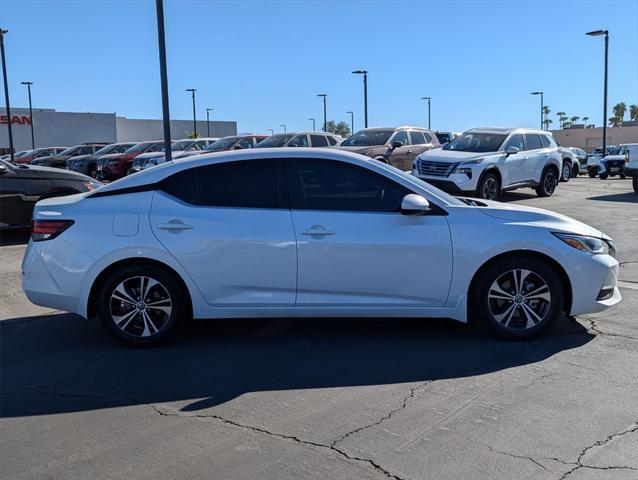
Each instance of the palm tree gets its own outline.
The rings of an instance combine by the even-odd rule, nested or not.
[[[623,102],[618,102],[613,108],[614,116],[619,117],[621,122],[624,118],[625,113],[627,108],[626,104]]]
[[[631,104],[629,108],[630,115],[630,119],[634,121],[638,121],[638,105],[636,104]]]
[[[570,122],[574,124],[577,123],[580,118],[579,116],[573,116],[570,118]]]
[[[585,116],[582,119],[583,124],[587,125],[586,124],[589,119],[589,117]]]
[[[609,125],[613,127],[617,127],[621,126],[623,120],[622,117],[618,116],[613,116],[608,119],[608,121]]]
[[[567,129],[571,127],[571,122],[565,116],[565,120],[562,127],[563,129]]]
[[[547,119],[551,111],[549,106],[544,106],[542,112],[544,117],[543,124],[545,124],[545,122]]]
[[[543,122],[546,130],[549,130],[549,126],[554,122],[549,118],[545,118]]]
[[[563,118],[566,115],[565,112],[558,112],[557,111],[556,116],[559,117],[559,124],[560,128],[562,128],[563,120],[564,122]]]
[[[568,117],[566,116],[561,116],[559,119],[561,126],[561,128],[565,128],[565,124],[568,119]]]

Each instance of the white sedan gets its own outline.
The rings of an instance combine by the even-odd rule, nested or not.
[[[293,317],[447,317],[462,322],[474,320],[502,338],[529,338],[546,330],[562,313],[573,315],[602,311],[622,300],[617,285],[618,266],[612,240],[600,231],[567,217],[543,210],[485,201],[459,200],[393,167],[360,155],[325,149],[285,148],[213,153],[162,165],[107,185],[93,192],[39,201],[35,207],[31,238],[22,265],[24,291],[30,300],[39,305],[74,312],[87,319],[97,316],[108,332],[119,341],[131,345],[158,344],[173,335],[179,325],[190,318]]]

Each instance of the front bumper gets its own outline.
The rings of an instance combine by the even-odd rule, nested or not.
[[[617,286],[619,265],[616,259],[608,255],[592,255],[581,252],[575,252],[570,258],[569,275],[572,286],[572,304],[570,314],[576,315],[600,312],[620,302],[622,298]],[[600,293],[609,289],[613,292],[610,297],[599,300]]]
[[[455,173],[451,174],[447,177],[438,176],[420,175],[413,170],[412,174],[418,178],[446,192],[453,194],[468,194],[476,191],[477,178],[475,173],[470,179],[466,174]]]

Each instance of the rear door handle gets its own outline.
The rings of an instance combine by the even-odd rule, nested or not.
[[[192,229],[194,226],[183,223],[182,221],[173,220],[166,223],[162,223],[158,225],[158,229],[170,231],[175,232]]]
[[[308,229],[301,232],[302,235],[317,237],[321,237],[333,235],[337,232],[329,230],[324,227],[320,225],[314,225]]]

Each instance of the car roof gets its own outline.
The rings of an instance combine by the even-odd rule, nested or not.
[[[383,131],[390,130],[394,131],[405,130],[410,130],[429,131],[429,130],[423,127],[413,126],[400,126],[398,127],[374,127],[364,128],[363,131]]]
[[[477,127],[468,130],[465,132],[488,133],[504,134],[517,133],[528,133],[547,134],[551,135],[551,132],[546,131],[537,129],[520,127],[481,127]]]

